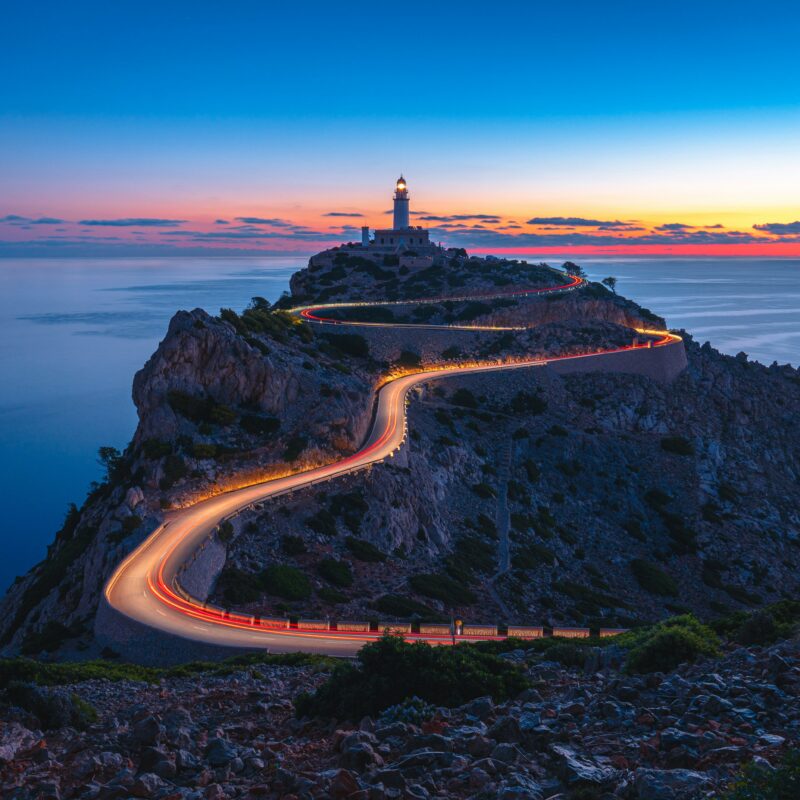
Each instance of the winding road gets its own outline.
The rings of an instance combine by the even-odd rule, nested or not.
[[[374,422],[368,440],[356,453],[333,463],[203,499],[192,506],[166,513],[165,521],[117,567],[104,588],[104,600],[113,611],[157,631],[208,645],[283,653],[300,651],[337,656],[352,656],[368,641],[376,639],[380,633],[292,629],[285,620],[261,618],[218,609],[188,595],[180,585],[181,574],[196,552],[207,542],[222,521],[271,498],[362,469],[394,456],[406,438],[406,406],[409,389],[433,378],[503,370],[536,368],[558,361],[600,357],[638,348],[670,346],[681,338],[665,331],[639,331],[659,338],[623,347],[578,355],[472,363],[450,363],[405,374],[389,375],[378,391]],[[320,325],[344,323],[322,316],[325,309],[359,305],[390,305],[386,303],[340,304],[308,306],[291,310],[305,319]],[[583,282],[571,275],[569,282],[559,286],[484,296],[480,298],[573,290]],[[413,634],[406,637],[440,644],[451,643],[450,636]],[[357,323],[382,326],[391,323]],[[410,301],[400,301],[394,305],[408,305]],[[437,301],[427,299],[414,302],[429,303]],[[475,330],[478,326],[455,326]]]

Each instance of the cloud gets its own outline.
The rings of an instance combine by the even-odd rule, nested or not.
[[[175,227],[184,223],[188,220],[177,220],[154,218],[123,218],[121,219],[108,219],[102,220],[98,219],[80,220],[79,224],[87,226],[122,227]]]
[[[757,224],[753,225],[753,229],[760,231],[781,236],[795,234],[800,234],[800,221],[796,221],[789,223],[771,223]]]
[[[228,220],[222,219],[216,219],[214,223],[214,224],[219,225],[226,225],[230,224]]]
[[[48,217],[41,217],[39,218],[30,220],[30,224],[39,225],[57,225],[64,224],[65,220],[56,218]]]
[[[340,233],[325,231],[317,231],[293,225],[293,230],[268,231],[249,228],[245,229],[241,228],[233,230],[215,231],[210,232],[181,230],[159,232],[162,237],[177,239],[186,239],[199,242],[206,241],[264,240],[279,239],[287,240],[335,242]]]
[[[527,225],[542,225],[568,227],[598,227],[608,230],[624,228],[629,224],[618,220],[612,221],[591,219],[576,217],[535,217],[527,220]]]
[[[351,212],[328,212],[322,215],[325,217],[343,217],[347,218],[364,217],[365,215],[361,213]]]
[[[682,223],[668,223],[656,227],[655,230],[663,232],[672,231],[681,231],[695,228],[698,226],[693,226],[688,224]]]
[[[423,221],[446,222],[455,222],[475,220],[482,220],[480,221],[499,223],[503,219],[499,216],[491,214],[467,214],[445,215],[433,215],[429,214],[418,218]]]
[[[275,218],[247,217],[235,217],[236,221],[252,225],[266,225],[274,227],[287,227],[293,224],[283,219]]]
[[[19,215],[10,214],[0,218],[0,223],[12,223],[27,222],[31,221],[27,218]]]
[[[550,228],[548,233],[536,232],[513,233],[502,230],[484,228],[480,229],[470,228],[455,230],[453,225],[431,229],[431,236],[443,239],[450,245],[486,250],[492,248],[523,248],[588,246],[592,247],[656,245],[662,246],[696,244],[736,244],[764,242],[764,238],[744,231],[707,231],[703,230],[652,232],[634,236],[625,236],[617,231],[603,232],[562,231],[557,227]]]

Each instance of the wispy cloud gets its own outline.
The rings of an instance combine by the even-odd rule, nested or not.
[[[669,231],[680,231],[697,228],[695,226],[683,223],[667,223],[656,227],[655,230],[664,232]]]
[[[324,217],[333,217],[356,218],[360,218],[365,216],[364,214],[355,212],[339,212],[335,211],[323,214]]]
[[[230,224],[228,220],[224,219],[216,219],[214,223],[214,224],[219,225],[226,225]]]
[[[275,227],[288,227],[292,225],[291,222],[278,218],[268,218],[256,217],[235,217],[236,221],[252,225],[263,225]]]
[[[176,227],[187,222],[187,220],[181,220],[154,218],[122,218],[120,219],[89,219],[79,221],[79,224],[86,226],[117,227]]]
[[[625,229],[630,223],[617,220],[601,220],[578,217],[562,217],[534,217],[526,221],[528,225],[541,225],[567,227],[596,227],[608,230],[620,228]]]
[[[487,222],[499,222],[503,219],[498,215],[477,213],[477,214],[434,215],[430,214],[418,217],[423,221],[446,222],[455,222],[475,220],[479,220]]]
[[[753,225],[753,229],[760,231],[769,233],[775,235],[781,236],[785,235],[800,234],[800,221],[796,221],[789,223],[771,223],[757,224]]]

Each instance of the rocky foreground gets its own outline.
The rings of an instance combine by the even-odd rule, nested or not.
[[[570,668],[519,649],[502,657],[521,665],[532,685],[513,700],[497,704],[485,696],[453,709],[411,701],[353,723],[295,718],[292,697],[319,686],[327,677],[328,665],[282,666],[259,665],[230,674],[164,678],[156,683],[96,680],[36,691],[46,698],[50,730],[42,731],[42,720],[13,706],[4,712],[0,724],[0,795],[11,800],[74,798],[319,798],[628,798],[640,800],[683,800],[718,796],[744,763],[752,760],[768,771],[800,738],[800,644],[796,638],[770,647],[730,649],[722,659],[681,666],[672,674],[627,675],[619,669],[621,653],[617,646],[583,649],[584,666]],[[75,708],[80,708],[85,730],[75,730]]]

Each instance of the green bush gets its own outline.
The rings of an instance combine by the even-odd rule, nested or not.
[[[510,402],[510,407],[513,412],[537,415],[544,413],[547,409],[548,405],[547,401],[537,392],[519,391]]]
[[[156,682],[162,678],[175,677],[187,677],[198,674],[227,675],[256,664],[265,664],[279,666],[297,666],[313,664],[331,665],[335,660],[326,657],[300,653],[274,655],[261,652],[234,656],[221,662],[192,661],[165,669],[149,667],[118,661],[52,662],[42,662],[26,658],[0,659],[0,689],[5,689],[14,681],[45,686],[67,685],[91,680]]]
[[[630,646],[630,650],[626,661],[626,669],[633,673],[668,672],[684,662],[693,662],[700,656],[719,656],[719,640],[712,629],[702,624],[693,615],[685,615],[666,620],[651,627],[623,635],[617,640],[619,644]]]
[[[229,567],[224,569],[217,582],[215,591],[222,596],[227,603],[233,605],[242,605],[258,601],[264,588],[262,576],[252,573],[248,573],[234,567]]]
[[[693,444],[684,436],[668,436],[661,439],[661,448],[665,451],[679,455],[690,456],[695,454],[695,450]]]
[[[290,600],[304,600],[309,598],[311,594],[311,585],[306,575],[296,568],[285,565],[274,564],[268,567],[263,574],[263,585],[268,593]]]
[[[167,396],[168,401],[173,410],[191,421],[198,423],[203,422],[225,426],[233,423],[236,419],[236,413],[224,404],[218,403],[209,397],[197,396],[178,390],[170,390]]]
[[[387,554],[382,551],[366,540],[358,538],[349,535],[345,540],[346,546],[356,559],[365,562],[384,562],[387,558]]]
[[[654,564],[642,559],[634,559],[630,565],[633,573],[642,589],[656,595],[674,597],[678,596],[678,586],[675,580],[667,573]]]
[[[773,768],[760,764],[751,764],[745,767],[738,777],[734,779],[722,793],[718,796],[719,800],[796,800],[800,795],[800,750],[791,750],[784,758],[782,763]]]
[[[284,460],[290,463],[294,462],[307,447],[308,441],[306,437],[302,436],[293,436],[287,443],[283,456]]]
[[[496,493],[493,487],[484,482],[473,484],[472,489],[480,498],[487,499],[494,497]]]
[[[343,593],[336,589],[329,587],[324,587],[317,590],[317,595],[319,599],[328,604],[334,605],[347,602],[349,598]]]
[[[402,350],[396,362],[399,366],[406,367],[418,367],[421,363],[420,355],[412,351],[406,350]]]
[[[289,534],[285,534],[281,540],[281,548],[284,554],[291,556],[297,556],[308,552],[304,541],[302,537]]]
[[[338,587],[350,587],[353,583],[353,576],[350,566],[347,562],[338,560],[331,558],[326,558],[321,560],[317,566],[318,573],[326,580]]]
[[[436,574],[422,574],[409,577],[409,584],[413,590],[419,594],[439,600],[449,605],[468,605],[476,602],[477,598],[469,588],[459,581],[445,574],[440,573]]]
[[[253,435],[268,436],[276,434],[280,428],[280,420],[275,417],[266,417],[253,414],[244,414],[240,420],[240,426],[245,432]]]
[[[70,726],[83,730],[97,719],[97,712],[91,705],[73,693],[54,692],[33,684],[16,681],[10,681],[5,690],[6,701],[27,711],[38,718],[42,727],[47,730]]]
[[[302,693],[295,702],[297,716],[319,716],[329,718],[357,720],[366,715],[376,716],[385,709],[400,704],[407,698],[416,697],[436,705],[457,706],[477,697],[491,695],[495,701],[502,701],[515,696],[528,685],[520,669],[507,661],[464,644],[448,647],[432,647],[422,642],[407,644],[398,637],[385,636],[377,642],[366,645],[359,652],[355,664],[347,663],[337,666],[330,678],[311,695]]]
[[[455,405],[467,408],[478,408],[478,402],[474,394],[469,390],[465,388],[459,388],[451,396],[451,402]]]
[[[306,519],[306,524],[315,532],[328,537],[334,537],[337,533],[336,520],[332,513],[326,509],[321,509],[313,515]]]
[[[335,347],[344,354],[360,358],[368,358],[370,354],[369,344],[363,335],[357,334],[326,334],[325,338]],[[389,311],[390,320],[365,320],[367,321],[393,321],[393,315]]]
[[[375,610],[390,617],[405,619],[415,617],[429,621],[437,621],[445,619],[432,609],[424,604],[410,598],[397,595],[384,595],[373,603]]]
[[[555,554],[549,548],[537,543],[528,543],[516,550],[512,556],[512,564],[515,568],[524,569],[533,569],[543,564],[552,566],[555,561]]]

